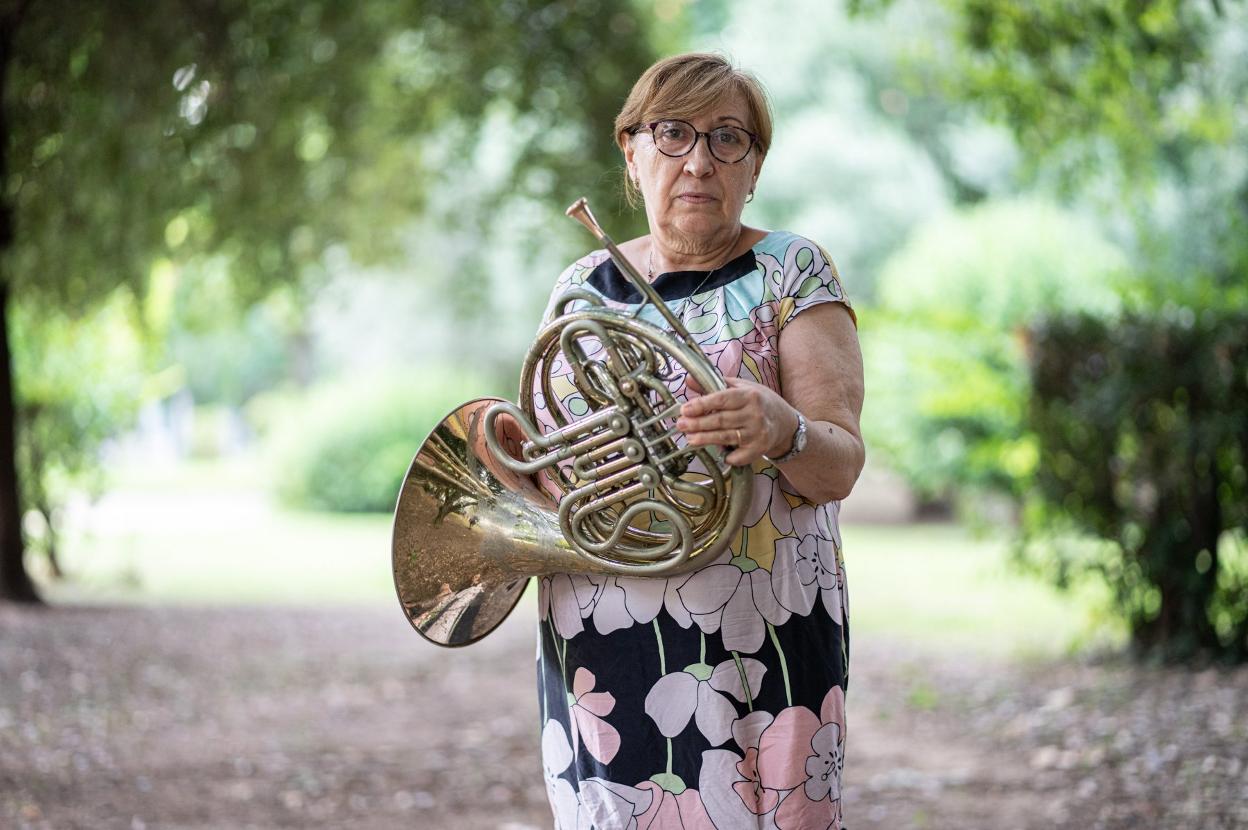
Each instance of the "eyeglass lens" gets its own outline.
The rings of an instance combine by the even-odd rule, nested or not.
[[[718,127],[706,133],[701,133],[687,122],[679,120],[658,121],[653,125],[652,132],[656,148],[667,156],[680,157],[691,151],[700,136],[706,135],[711,154],[720,161],[726,163],[734,163],[743,159],[750,151],[753,141],[751,134],[742,128],[727,125]]]

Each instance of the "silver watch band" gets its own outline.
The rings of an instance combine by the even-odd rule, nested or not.
[[[775,458],[763,456],[769,463],[777,464],[786,462],[797,456],[805,447],[805,436],[807,428],[807,424],[806,420],[800,411],[796,411],[797,427],[793,436],[791,447],[787,452]]]

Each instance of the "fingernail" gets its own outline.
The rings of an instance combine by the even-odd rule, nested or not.
[[[682,431],[686,431],[688,427],[688,423],[683,419],[678,419],[676,423],[676,429]]]

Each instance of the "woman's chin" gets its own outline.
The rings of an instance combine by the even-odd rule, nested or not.
[[[691,240],[702,239],[709,241],[722,234],[731,227],[731,223],[721,215],[713,215],[705,213],[691,213],[676,217],[671,226],[680,235]]]

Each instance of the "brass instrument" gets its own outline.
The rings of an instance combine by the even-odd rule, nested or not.
[[[654,577],[674,576],[710,562],[738,532],[751,495],[751,469],[727,465],[722,448],[688,447],[675,427],[680,405],[668,387],[686,371],[706,393],[726,388],[724,381],[676,316],[603,231],[581,198],[566,213],[592,231],[644,299],[631,315],[607,308],[592,292],[571,288],[556,301],[557,316],[538,333],[522,368],[519,405],[497,398],[479,398],[457,408],[430,433],[409,467],[399,495],[393,522],[392,563],[397,593],[406,617],[417,631],[436,645],[459,646],[478,641],[501,623],[518,602],[529,577],[564,572]],[[573,371],[573,383],[588,407],[581,420],[569,421],[560,410],[551,379],[561,353]],[[557,428],[543,436],[536,415],[535,387]],[[671,329],[671,333],[637,316],[646,304],[653,305]]]

